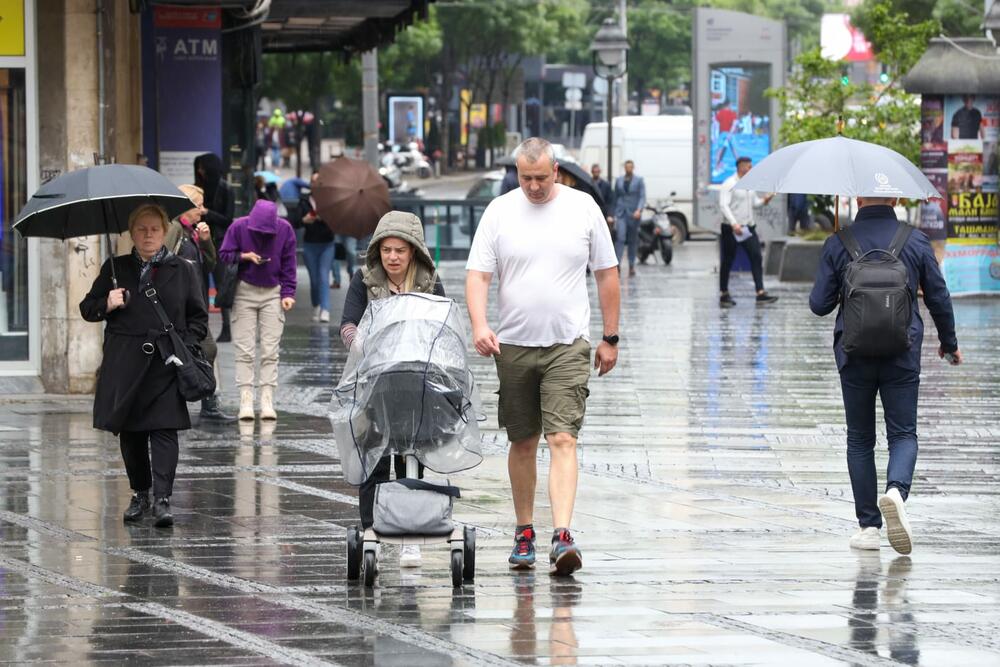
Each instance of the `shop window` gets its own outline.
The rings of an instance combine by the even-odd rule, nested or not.
[[[0,69],[0,185],[0,289],[0,361],[28,361],[29,345],[28,243],[11,229],[17,215],[26,203],[27,188],[25,78],[23,69]]]

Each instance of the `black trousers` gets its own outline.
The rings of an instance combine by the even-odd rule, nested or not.
[[[213,279],[217,290],[225,276],[226,268],[225,263],[218,261],[212,272]],[[223,324],[223,331],[230,331],[230,318],[231,308],[222,308],[221,312]],[[222,239],[216,242],[216,248],[221,247]],[[206,304],[208,303],[206,296]],[[211,335],[210,330],[208,335]],[[206,283],[207,286],[207,278]]]
[[[387,456],[382,458],[366,481],[361,484],[359,491],[359,506],[362,525],[363,530],[371,527],[374,522],[374,506],[377,484],[390,480],[390,468],[394,466],[397,479],[406,477],[406,471],[405,456]],[[424,478],[424,466],[419,464],[418,478]]]
[[[761,246],[755,228],[750,226],[751,236],[744,241],[738,243],[730,225],[722,225],[720,239],[722,250],[722,259],[720,269],[720,292],[728,292],[729,286],[729,279],[733,263],[735,259],[738,246],[742,246],[750,259],[751,270],[756,289],[760,292],[764,290]]]
[[[131,488],[136,492],[145,493],[152,487],[155,498],[169,498],[172,494],[172,488],[178,462],[179,448],[176,430],[155,430],[153,431],[124,431],[119,434],[120,446]]]

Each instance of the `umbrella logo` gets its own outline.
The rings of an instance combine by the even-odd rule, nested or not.
[[[873,191],[879,195],[888,195],[897,196],[902,193],[898,188],[891,185],[889,177],[885,173],[877,172],[873,175],[876,182],[875,190]]]
[[[883,187],[889,185],[889,179],[887,175],[883,173],[875,173],[875,179],[878,184]]]

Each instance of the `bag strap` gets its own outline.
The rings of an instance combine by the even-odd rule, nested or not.
[[[855,237],[849,228],[845,227],[837,232],[837,236],[847,251],[855,260],[860,258],[862,256],[863,252]]]
[[[898,226],[888,249],[888,251],[894,258],[898,259],[902,250],[909,238],[913,230],[911,226],[902,222],[897,222]]]
[[[169,332],[175,327],[164,310],[158,299],[158,295],[154,286],[150,283],[148,288],[143,291],[145,295],[150,301],[163,327],[164,332]]]
[[[407,478],[396,479],[396,482],[411,490],[421,490],[430,491],[447,495],[453,498],[461,498],[460,489],[454,486],[433,484],[419,479]]]

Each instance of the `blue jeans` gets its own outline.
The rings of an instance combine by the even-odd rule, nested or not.
[[[339,242],[344,246],[346,253],[347,283],[352,279],[355,269],[355,260],[357,252],[357,239],[353,237],[341,234],[335,235],[335,242]],[[332,265],[334,281],[337,284],[341,283],[340,260],[334,259]]]
[[[272,169],[276,169],[281,167],[282,161],[281,151],[280,147],[271,147]]]
[[[625,246],[627,243],[629,266],[634,266],[637,256],[639,220],[634,219],[630,213],[624,217],[617,217],[616,222],[615,247],[616,257],[620,260]]]
[[[875,405],[876,393],[880,396],[884,410],[889,452],[886,488],[897,487],[903,499],[907,498],[912,481],[918,450],[916,420],[919,380],[919,372],[895,366],[891,361],[870,359],[850,361],[840,372],[847,425],[847,461],[855,503],[856,515],[861,527],[882,527],[882,516],[877,506],[878,486],[874,450],[876,442]]]
[[[335,245],[333,241],[328,243],[303,243],[303,254],[310,281],[310,294],[312,307],[320,306],[325,311],[330,311],[329,277],[333,260]]]

